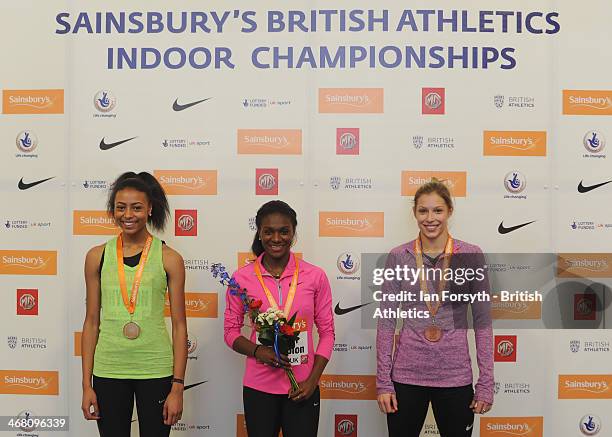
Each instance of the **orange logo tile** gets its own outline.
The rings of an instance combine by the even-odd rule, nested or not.
[[[483,152],[484,156],[546,156],[547,146],[547,133],[544,131],[484,131],[483,136]]]
[[[480,420],[480,437],[543,437],[543,416],[523,417],[490,417],[482,416]]]
[[[217,195],[217,170],[155,170],[154,175],[158,180],[168,195]]]
[[[120,231],[119,229],[115,224],[114,220],[110,217],[106,211],[86,210],[75,210],[73,213],[73,235],[117,235]]]
[[[384,88],[319,88],[319,113],[384,113]]]
[[[74,356],[82,356],[81,342],[82,336],[82,332],[78,331],[74,333]]]
[[[251,252],[238,252],[237,257],[237,268],[240,268],[244,266],[253,262],[257,257]],[[299,259],[303,259],[303,254],[300,252],[294,252],[294,255]]]
[[[558,399],[612,399],[612,375],[601,374],[603,375],[559,375],[558,382]]]
[[[542,302],[537,301],[529,302],[506,302],[495,300],[493,300],[491,304],[491,315],[493,319],[504,320],[518,320],[522,319],[527,320],[537,320],[542,318]]]
[[[238,154],[245,154],[302,155],[302,133],[301,129],[238,129],[237,134],[237,146]]]
[[[59,395],[59,373],[56,371],[40,371],[18,370],[0,370],[0,394],[33,395]]]
[[[244,415],[244,414],[239,413],[236,417],[236,437],[248,437]],[[279,437],[282,437],[282,430],[279,434]]]
[[[363,400],[374,400],[377,398],[376,389],[376,375],[337,375],[323,374],[320,380],[320,387],[321,399],[340,399]]]
[[[3,103],[2,114],[64,114],[64,89],[49,89],[47,90],[3,90]]]
[[[431,181],[435,177],[446,185],[449,189],[453,197],[466,197],[467,185],[467,173],[463,171],[402,171],[401,182],[401,192],[402,196],[414,196],[419,187]]]
[[[0,250],[0,274],[25,275],[57,275],[57,252],[44,250]]]
[[[199,292],[185,292],[185,308],[187,317],[202,318],[218,318],[218,293],[214,292],[207,292],[203,293]],[[164,313],[167,318],[171,316],[169,299],[167,293],[166,298]]]
[[[563,90],[563,114],[568,115],[612,115],[612,90]]]
[[[319,214],[319,237],[384,237],[384,212],[351,212],[329,211],[321,211]]]
[[[557,277],[607,278],[612,278],[612,254],[604,253],[562,253],[557,256]]]

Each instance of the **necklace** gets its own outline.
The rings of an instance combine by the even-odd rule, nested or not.
[[[274,273],[267,263],[266,262],[262,262],[267,272],[272,275],[275,279],[279,279],[281,277],[283,270],[284,272],[284,268],[278,273]]]

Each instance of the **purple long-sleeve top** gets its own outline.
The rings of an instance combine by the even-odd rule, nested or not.
[[[434,319],[444,332],[439,342],[430,342],[424,336],[424,329],[432,323],[431,319],[405,318],[394,352],[394,340],[396,328],[396,318],[379,318],[377,330],[377,393],[395,393],[393,382],[432,387],[458,387],[473,384],[472,368],[467,336],[468,329],[467,310],[471,307],[479,373],[475,389],[475,400],[493,403],[494,382],[493,371],[493,336],[490,311],[490,300],[480,299],[470,303],[443,302]],[[392,280],[383,282],[382,296],[407,291],[415,293],[418,299],[414,302],[380,301],[380,309],[428,310],[426,303],[419,300],[420,282]],[[451,269],[484,267],[484,256],[479,247],[459,240],[454,240]],[[416,268],[414,240],[392,249],[387,259],[386,268],[404,267]],[[489,294],[488,279],[485,268],[484,279],[471,281],[458,285],[447,282],[445,288],[455,294],[467,295],[482,292]],[[443,269],[443,255],[433,265],[427,257],[423,257],[424,267]],[[427,287],[430,293],[438,289],[437,281],[427,281]]]

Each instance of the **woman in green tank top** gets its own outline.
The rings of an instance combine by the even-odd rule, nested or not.
[[[140,434],[147,437],[169,436],[171,426],[181,419],[183,400],[184,377],[187,355],[187,332],[184,299],[185,270],[182,256],[149,233],[147,224],[160,232],[164,229],[169,213],[168,201],[162,187],[150,173],[123,173],[114,183],[108,199],[107,210],[121,231],[119,235],[102,245],[90,248],[85,261],[85,274],[87,294],[86,314],[82,337],[82,383],[83,387],[82,410],[86,420],[96,420],[101,437],[129,437],[135,396]],[[167,331],[164,316],[166,290],[169,295],[172,326],[172,342]]]

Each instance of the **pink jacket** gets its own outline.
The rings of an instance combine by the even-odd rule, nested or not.
[[[297,311],[296,323],[300,323],[300,345],[292,356],[298,361],[293,366],[293,371],[298,381],[307,379],[313,367],[315,354],[330,359],[335,339],[331,289],[328,279],[324,271],[318,267],[299,259],[298,287],[289,316]],[[272,394],[287,394],[290,388],[289,380],[283,369],[278,369],[258,363],[251,357],[247,357],[243,382],[244,386]],[[226,294],[226,307],[224,315],[224,340],[230,348],[241,333],[245,318],[242,303],[239,297],[231,295],[228,290]],[[274,279],[262,266],[262,274],[264,281],[276,300],[280,309],[284,308],[295,267],[295,256],[291,252],[289,261],[279,280]],[[246,288],[248,295],[263,302],[260,312],[270,307],[268,300],[256,276],[253,263],[241,268],[232,275],[242,288]],[[319,339],[316,351],[313,346],[313,323],[317,328]],[[252,329],[249,337],[251,341],[256,342],[255,330]],[[258,257],[260,264],[262,256]]]

